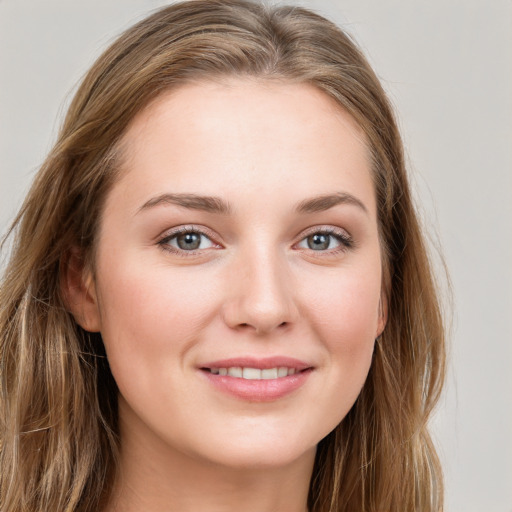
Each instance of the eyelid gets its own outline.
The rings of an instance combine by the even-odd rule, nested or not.
[[[351,238],[350,234],[344,229],[340,227],[331,225],[316,225],[308,228],[303,231],[300,235],[301,239],[315,233],[324,233],[335,234],[347,238]]]
[[[344,252],[355,247],[355,242],[353,238],[345,229],[336,226],[316,225],[318,226],[313,226],[304,231],[300,235],[300,239],[293,245],[295,247],[309,236],[316,234],[325,234],[333,236],[339,241],[340,245],[334,249],[320,250],[316,251],[308,248],[299,248],[299,250],[303,250],[312,253],[317,253],[318,256],[326,256],[335,254],[339,252]]]
[[[208,251],[212,249],[218,249],[223,247],[217,240],[216,234],[211,229],[199,225],[191,224],[189,225],[181,225],[167,230],[160,235],[157,240],[157,244],[164,250],[180,256],[191,256]],[[191,232],[196,233],[206,237],[211,241],[214,246],[206,249],[182,250],[167,243],[170,240],[181,234]]]
[[[204,226],[192,224],[188,225],[181,225],[167,230],[158,237],[157,244],[164,250],[183,257],[196,255],[207,252],[214,248],[216,250],[224,247],[217,241],[218,237],[212,230]],[[325,234],[333,236],[339,241],[340,245],[334,249],[320,250],[316,251],[312,249],[304,248],[298,248],[311,253],[316,253],[318,257],[332,255],[350,250],[356,246],[355,242],[352,237],[345,229],[335,226],[317,225],[309,228],[302,232],[299,239],[293,246],[294,249],[307,237],[314,234]],[[211,241],[214,247],[191,250],[183,250],[170,245],[167,242],[180,234],[193,232],[206,237]]]

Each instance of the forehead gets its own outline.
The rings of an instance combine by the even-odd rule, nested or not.
[[[191,129],[197,133],[202,131],[204,135],[219,135],[226,132],[228,122],[237,135],[249,132],[251,138],[271,137],[279,132],[292,137],[280,143],[298,141],[316,134],[321,130],[343,127],[345,131],[362,144],[366,143],[366,136],[358,124],[335,100],[313,85],[302,83],[291,83],[276,79],[246,78],[227,78],[186,83],[161,94],[137,115],[129,125],[123,138],[128,155],[138,148],[132,144],[138,140],[143,144],[150,131],[166,123],[168,128],[173,117],[176,124],[180,123],[180,133]],[[268,129],[260,133],[253,130],[263,126]],[[279,117],[279,124],[275,124],[275,119]]]
[[[332,192],[338,186],[346,192],[364,194],[372,210],[373,187],[365,135],[354,119],[326,94],[311,85],[249,79],[223,79],[225,80],[186,84],[163,94],[137,115],[128,128],[122,142],[123,154],[120,181],[125,194],[133,192],[140,196],[173,191],[216,195],[220,192],[253,195],[259,192],[270,199],[276,189],[295,194],[296,198]]]

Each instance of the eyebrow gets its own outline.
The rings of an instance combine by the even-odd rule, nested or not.
[[[339,192],[340,193],[329,194],[318,196],[301,201],[297,206],[296,210],[300,213],[314,213],[327,210],[339,204],[347,204],[355,206],[361,209],[368,214],[368,211],[363,202],[351,194]]]
[[[204,196],[193,194],[186,194],[180,193],[178,194],[163,194],[149,200],[140,207],[138,212],[164,204],[172,204],[190,209],[197,210],[226,215],[232,211],[230,204],[220,198],[211,196]]]
[[[218,197],[179,193],[173,194],[165,193],[149,200],[140,207],[137,213],[141,211],[153,208],[161,205],[170,204],[179,206],[194,210],[198,210],[218,214],[227,215],[232,212],[232,208],[230,204],[224,200]],[[303,214],[313,213],[325,211],[339,204],[347,204],[355,206],[367,213],[369,212],[363,202],[351,194],[340,192],[336,193],[317,196],[299,202],[296,207],[297,212]]]

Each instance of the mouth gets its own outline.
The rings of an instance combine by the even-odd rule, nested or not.
[[[297,359],[285,357],[273,357],[261,359],[249,357],[245,358],[228,359],[200,365],[199,369],[213,387],[238,399],[254,402],[265,402],[274,401],[289,395],[303,386],[308,380],[314,370],[313,366]]]
[[[294,375],[307,370],[310,368],[301,369],[283,366],[270,368],[260,368],[248,367],[232,366],[230,367],[222,367],[200,368],[204,371],[214,375],[227,376],[249,380],[267,380],[278,379]]]

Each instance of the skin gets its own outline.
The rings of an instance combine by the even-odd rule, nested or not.
[[[385,326],[385,310],[381,302],[381,262],[374,190],[364,135],[352,118],[323,93],[308,85],[232,79],[216,82],[187,84],[160,97],[134,119],[122,140],[125,153],[120,176],[107,197],[98,240],[94,278],[86,273],[68,279],[68,294],[76,319],[86,330],[101,331],[113,374],[120,389],[121,470],[108,511],[197,511],[207,503],[209,511],[304,511],[317,443],[341,421],[355,401],[367,377],[376,338]],[[247,400],[224,393],[211,384],[199,367],[207,361],[244,356],[264,357],[278,355],[304,360],[313,368],[302,386],[283,397],[269,401]],[[230,213],[214,213],[155,199],[166,193],[215,196],[230,204]],[[352,198],[318,211],[297,212],[296,205],[313,197],[335,193]],[[178,227],[206,233],[195,251],[180,249],[173,230]],[[335,229],[337,236],[326,234],[327,248],[308,245],[313,234]]]

